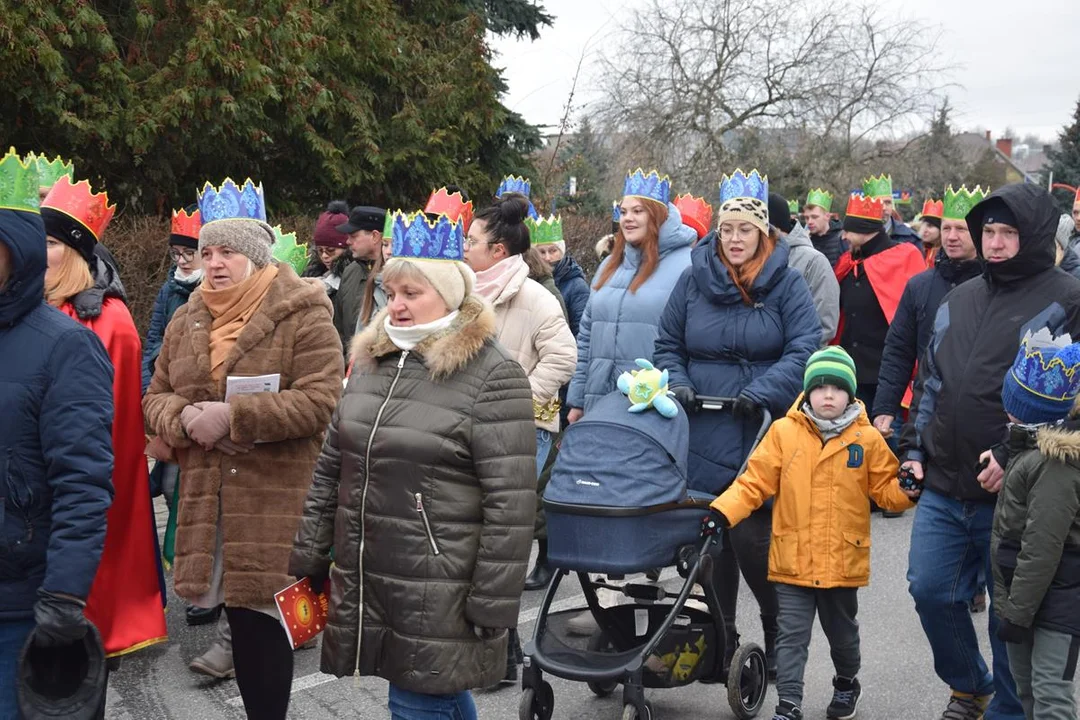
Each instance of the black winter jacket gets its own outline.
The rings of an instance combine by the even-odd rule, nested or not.
[[[911,278],[906,285],[887,335],[879,373],[878,385],[872,416],[886,415],[897,416],[901,413],[901,402],[912,377],[917,361],[921,359],[930,338],[937,309],[945,295],[962,283],[979,276],[983,266],[976,260],[961,262],[948,259],[943,250],[939,250],[934,267]]]
[[[878,376],[889,324],[867,273],[856,269],[848,273],[840,280],[841,346],[850,354],[856,365],[858,384],[878,384]],[[865,259],[886,251],[898,244],[882,230],[862,246],[852,250],[852,259]]]
[[[843,240],[841,227],[839,223],[834,223],[830,228],[828,232],[822,235],[811,235],[810,237],[813,247],[826,256],[832,266],[835,267],[840,257],[848,250],[849,246],[847,242]]]
[[[982,276],[959,286],[945,297],[936,314],[932,335],[921,364],[911,411],[901,442],[902,457],[924,463],[925,488],[956,499],[995,502],[996,496],[983,490],[976,479],[979,454],[1003,443],[1007,421],[1001,398],[1002,383],[1026,332],[1048,327],[1056,336],[1067,332],[1080,338],[1080,282],[1055,266],[1055,233],[1059,214],[1049,194],[1033,185],[1017,184],[1004,186],[973,208],[966,220],[981,258],[982,222],[988,207],[1003,201],[1017,218],[1021,238],[1018,254],[1006,261],[986,264]]]

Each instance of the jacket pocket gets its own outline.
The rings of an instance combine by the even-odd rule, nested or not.
[[[783,534],[773,534],[769,550],[769,564],[771,572],[781,575],[798,575],[798,533],[794,531]]]
[[[861,532],[843,531],[844,546],[842,576],[846,578],[859,578],[868,577],[870,572],[870,552],[871,540],[869,535]]]
[[[420,515],[428,541],[434,555],[439,555],[440,551],[432,530],[430,522],[423,503],[423,494],[417,491],[414,495],[416,506],[416,512]]]

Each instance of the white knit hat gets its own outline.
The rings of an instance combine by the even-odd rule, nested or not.
[[[405,265],[420,272],[443,299],[450,311],[458,310],[466,297],[471,294],[475,285],[475,275],[470,267],[462,261],[428,260],[396,257],[392,257],[387,263],[383,271],[383,275],[393,274]]]

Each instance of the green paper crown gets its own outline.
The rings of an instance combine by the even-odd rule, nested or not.
[[[943,216],[943,220],[964,220],[974,206],[983,200],[989,193],[989,188],[984,190],[980,185],[969,191],[966,186],[962,186],[958,192],[951,185],[945,190]]]
[[[552,215],[535,220],[528,218],[525,221],[530,233],[531,245],[535,246],[540,245],[557,243],[563,241],[563,232],[561,218]]]
[[[799,204],[797,200],[789,200],[788,203],[789,212],[791,215],[795,215],[799,214],[800,210]]]
[[[21,211],[39,214],[40,210],[38,169],[32,158],[28,157],[24,162],[16,153],[13,147],[0,161],[0,209]]]
[[[51,188],[60,178],[66,176],[74,182],[74,169],[72,161],[65,161],[59,156],[50,161],[44,156],[30,153],[27,160],[36,163],[38,178],[39,188]]]
[[[279,225],[273,227],[276,238],[273,248],[272,255],[279,263],[286,263],[292,266],[299,276],[306,267],[308,259],[308,248],[306,244],[298,245],[296,241],[296,232],[285,233]]]
[[[863,185],[863,194],[869,198],[893,198],[893,192],[891,176],[883,174],[879,177],[871,177],[864,180]]]
[[[821,207],[827,212],[831,212],[831,207],[833,198],[832,194],[823,189],[819,188],[810,190],[808,194],[806,204],[812,206]]]

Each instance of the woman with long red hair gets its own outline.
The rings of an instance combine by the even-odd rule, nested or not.
[[[663,315],[653,363],[669,372],[671,389],[690,414],[689,482],[691,489],[715,497],[731,484],[752,447],[766,408],[773,417],[783,417],[802,390],[804,364],[821,342],[821,325],[808,287],[800,272],[788,266],[788,247],[768,223],[768,183],[756,170],[747,175],[739,171],[722,179],[717,230],[704,237],[692,252],[691,266],[676,284]],[[725,661],[729,661],[736,645],[735,618],[740,568],[760,606],[768,662],[773,670],[778,608],[776,595],[767,578],[772,508],[763,507],[727,533],[713,578],[723,611],[728,640]],[[737,398],[733,413],[697,413],[696,394]]]
[[[617,378],[622,372],[636,368],[635,359],[652,357],[661,314],[676,281],[690,263],[690,247],[696,239],[695,231],[684,225],[678,210],[669,202],[670,179],[653,171],[647,175],[640,169],[627,175],[620,211],[619,227],[611,253],[600,266],[579,326],[577,366],[568,390],[569,423],[577,422],[597,399],[615,390]]]

